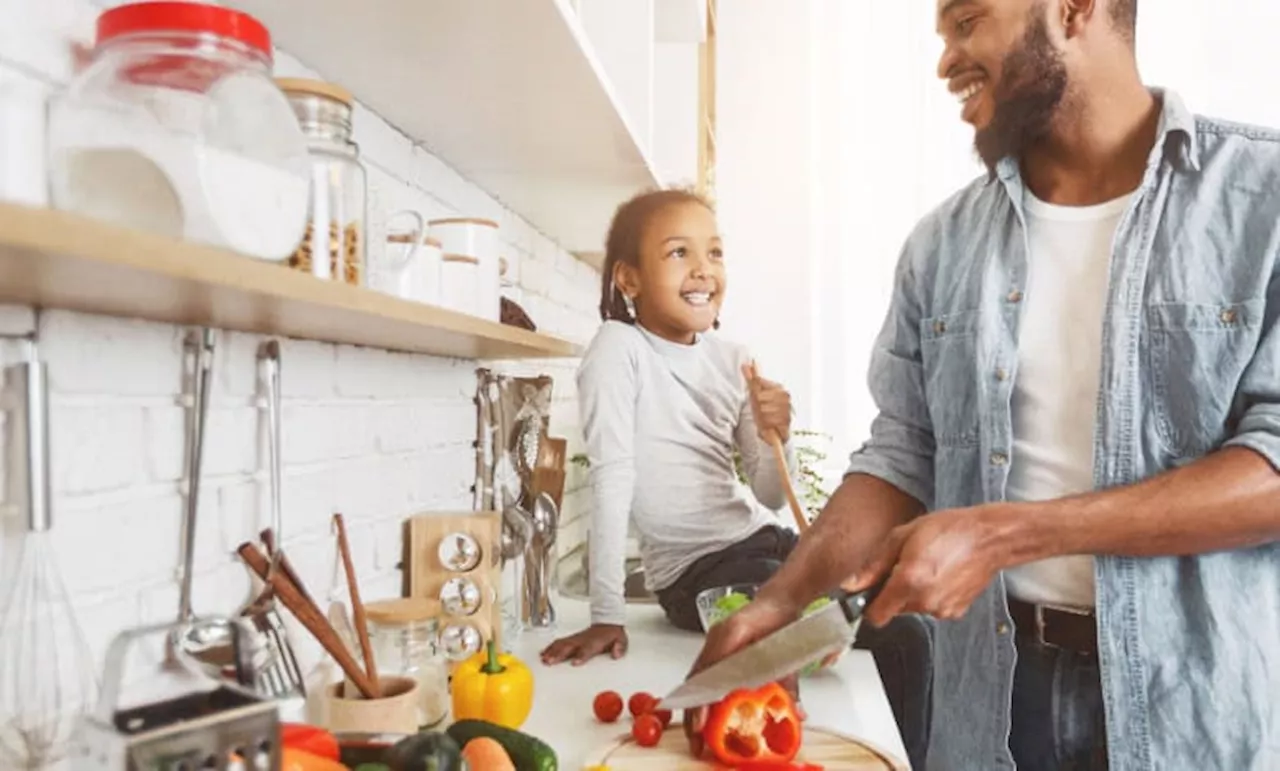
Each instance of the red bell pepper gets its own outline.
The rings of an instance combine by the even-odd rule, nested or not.
[[[794,758],[800,749],[802,737],[801,724],[794,701],[788,692],[776,682],[755,690],[738,689],[711,707],[703,732],[704,743],[720,764],[732,767],[739,767],[748,763],[787,764]]]
[[[333,734],[321,728],[305,724],[291,723],[281,723],[281,742],[282,746],[303,751],[333,761],[338,761],[340,757],[339,743]]]

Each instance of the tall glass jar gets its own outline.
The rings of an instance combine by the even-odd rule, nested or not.
[[[366,284],[367,224],[367,185],[366,172],[359,158],[359,148],[352,139],[353,98],[350,92],[334,84],[307,79],[278,79],[277,83],[288,97],[307,142],[311,160],[311,198],[307,228],[301,244],[290,259],[290,264],[319,278],[340,280],[355,285]]]
[[[449,708],[449,664],[439,646],[439,626],[442,607],[438,601],[428,599],[404,598],[366,604],[366,617],[369,623],[370,639],[380,676],[397,675],[413,678],[419,685],[419,726],[425,728],[436,726],[447,717]]]
[[[121,5],[102,12],[97,18],[95,44],[89,61],[49,103],[47,124],[50,197],[53,206],[127,227],[221,247],[266,260],[284,260],[294,250],[303,231],[309,194],[309,160],[305,140],[285,96],[272,80],[272,41],[266,28],[252,16],[218,6],[191,2],[144,2]]]

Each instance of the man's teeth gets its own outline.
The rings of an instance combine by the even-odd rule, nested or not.
[[[704,292],[690,292],[688,293],[683,293],[682,296],[685,301],[693,305],[698,306],[709,304],[712,294]]]
[[[971,84],[956,94],[957,97],[961,103],[965,103],[980,92],[983,88],[985,84],[982,82],[978,82]]]

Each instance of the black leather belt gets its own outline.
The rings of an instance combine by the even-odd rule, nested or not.
[[[1097,656],[1097,627],[1096,618],[1092,610],[1085,611],[1061,606],[1033,604],[1008,596],[1008,607],[1018,635],[1045,646],[1059,648],[1090,656]]]

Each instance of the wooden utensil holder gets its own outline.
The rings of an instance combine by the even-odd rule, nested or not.
[[[406,596],[441,601],[441,590],[451,578],[467,577],[480,589],[480,604],[474,615],[453,615],[446,609],[442,610],[440,625],[442,633],[449,624],[462,623],[471,624],[480,634],[482,647],[490,638],[499,646],[502,626],[499,592],[501,577],[498,555],[500,546],[500,514],[496,512],[469,512],[443,513],[423,513],[410,517],[406,523],[405,543],[406,547],[405,564]],[[441,543],[447,536],[460,533],[469,534],[480,548],[480,561],[468,571],[455,571],[443,564],[438,554]]]

